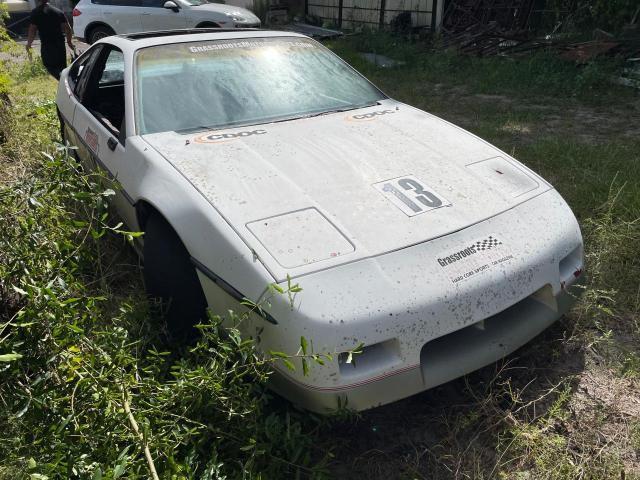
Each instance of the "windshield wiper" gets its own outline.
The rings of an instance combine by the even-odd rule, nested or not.
[[[175,131],[176,133],[181,134],[188,134],[195,133],[201,131],[205,131],[210,130],[213,128],[210,126],[200,125],[198,126],[190,127],[182,129],[176,130]]]
[[[183,134],[188,134],[200,131],[219,129],[237,128],[248,125],[255,125],[273,123],[278,123],[301,119],[309,118],[336,113],[371,107],[382,104],[378,101],[374,102],[374,103],[356,106],[351,106],[318,112],[309,114],[297,115],[282,118],[275,120],[265,120],[258,123],[253,123],[239,122],[235,124],[217,125],[201,125],[178,130],[176,130],[176,133]]]
[[[309,118],[326,115],[335,113],[339,113],[364,108],[373,107],[371,106],[382,105],[377,100],[376,102],[369,104],[357,106],[352,106],[341,108],[324,111],[319,112],[311,114],[304,115],[298,118]]]

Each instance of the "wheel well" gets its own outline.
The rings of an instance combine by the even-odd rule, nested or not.
[[[205,22],[201,22],[200,24],[196,25],[196,28],[221,28],[220,25],[214,22],[207,21]]]
[[[146,226],[146,222],[152,214],[158,215],[166,219],[153,205],[148,202],[144,200],[141,200],[136,203],[135,207],[138,224],[141,230],[144,231]]]
[[[97,21],[98,22],[93,22],[88,25],[85,29],[85,38],[88,42],[90,38],[89,37],[92,31],[97,27],[103,27],[107,28],[115,33],[115,30],[107,24],[106,23]]]

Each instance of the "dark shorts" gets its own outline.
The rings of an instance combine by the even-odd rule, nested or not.
[[[43,63],[48,72],[58,80],[59,80],[61,71],[67,66],[67,59],[65,43],[64,39],[62,38],[59,40],[54,40],[42,41],[41,46],[41,55]]]

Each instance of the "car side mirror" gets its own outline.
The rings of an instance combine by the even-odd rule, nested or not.
[[[177,12],[179,11],[179,7],[177,3],[171,0],[169,0],[165,2],[163,6],[164,8],[174,10],[172,11]]]

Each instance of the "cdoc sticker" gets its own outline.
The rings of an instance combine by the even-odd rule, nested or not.
[[[348,121],[354,121],[358,122],[363,121],[370,121],[374,120],[379,117],[384,115],[395,114],[394,110],[386,109],[387,110],[382,110],[364,113],[358,114],[349,115],[344,118]]]
[[[444,252],[441,256],[436,259],[439,266],[442,270],[454,284],[471,279],[515,258],[510,248],[502,242],[498,236],[491,235],[478,239],[457,250]]]
[[[216,133],[210,134],[208,133],[195,138],[194,141],[197,143],[222,143],[230,141],[235,139],[244,138],[256,135],[262,135],[267,134],[267,131],[262,129],[255,129],[257,130],[252,130],[229,133]]]

